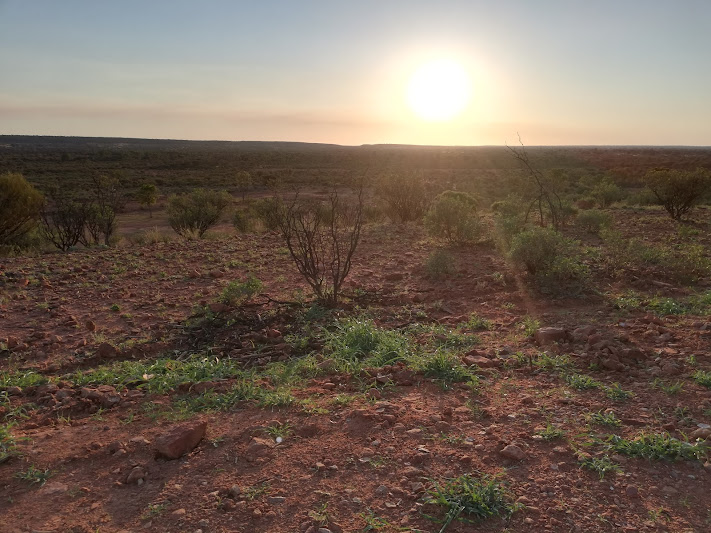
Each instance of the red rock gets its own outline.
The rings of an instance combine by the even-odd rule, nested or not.
[[[522,449],[515,445],[508,445],[500,451],[501,455],[505,457],[513,460],[520,461],[526,458],[526,454]]]
[[[229,310],[229,307],[222,303],[216,302],[214,303],[210,303],[209,306],[210,311],[214,313],[220,313],[225,312]]]
[[[538,329],[534,334],[535,341],[540,345],[546,345],[561,341],[566,339],[566,332],[563,328],[548,327]]]
[[[469,366],[475,365],[479,367],[484,368],[492,367],[496,366],[496,362],[489,359],[485,357],[479,355],[475,356],[468,355],[463,358],[464,363]]]
[[[205,434],[207,426],[207,422],[195,422],[174,427],[156,439],[156,450],[158,455],[171,459],[177,459],[193,450],[203,438]]]
[[[107,358],[114,357],[117,353],[116,348],[110,344],[103,342],[98,348],[96,353],[98,357],[103,358]]]
[[[248,461],[252,461],[260,457],[268,456],[275,445],[276,444],[269,439],[254,437],[250,442],[246,451],[245,457]]]
[[[87,330],[92,332],[96,330],[96,324],[91,320],[87,320],[85,324]]]

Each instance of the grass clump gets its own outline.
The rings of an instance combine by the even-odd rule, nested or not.
[[[591,470],[597,473],[601,480],[609,473],[617,473],[622,472],[621,467],[615,463],[606,455],[599,457],[594,457],[586,454],[579,457],[579,462],[581,467]]]
[[[630,391],[623,390],[619,383],[614,383],[608,387],[604,387],[605,395],[610,399],[616,401],[623,401],[631,398],[634,394]]]
[[[537,435],[541,436],[544,440],[549,441],[559,439],[564,437],[565,431],[549,423],[544,429],[539,431]]]
[[[437,379],[446,384],[470,381],[476,381],[477,377],[473,374],[471,370],[464,366],[459,358],[453,353],[443,350],[437,350],[435,353],[423,358],[415,365],[416,369],[422,371],[425,376]]]
[[[433,488],[429,491],[425,503],[437,506],[444,510],[445,514],[443,518],[427,517],[443,524],[440,533],[444,531],[454,520],[471,522],[497,516],[508,517],[517,510],[517,506],[512,502],[512,496],[503,483],[496,477],[485,476],[475,477],[469,474],[465,474],[442,483],[435,483]]]
[[[27,470],[16,473],[17,478],[32,484],[38,484],[41,486],[45,484],[47,480],[51,477],[52,473],[49,469],[42,470],[31,464]]]
[[[588,422],[596,424],[603,425],[611,427],[621,427],[621,421],[613,411],[599,411],[597,412],[591,413],[586,416]]]
[[[175,389],[182,384],[216,380],[233,377],[240,377],[242,373],[237,362],[227,359],[221,359],[214,357],[206,357],[194,356],[186,360],[163,358],[153,361],[124,361],[83,372],[77,372],[65,378],[77,386],[105,384],[112,385],[118,388],[134,388],[145,389],[149,392],[163,394]]]
[[[705,371],[697,370],[692,377],[698,384],[711,389],[711,372]]]
[[[570,387],[580,391],[585,390],[596,389],[601,387],[601,383],[593,378],[589,376],[580,374],[571,374],[566,377],[566,381]]]
[[[550,371],[560,371],[569,368],[572,364],[570,357],[566,355],[550,355],[544,352],[538,355],[533,361],[533,365],[539,369]]]
[[[648,434],[644,433],[630,440],[612,434],[607,440],[607,446],[614,452],[633,457],[638,457],[653,460],[672,460],[683,459],[690,460],[701,459],[707,455],[707,447],[702,444],[694,444],[674,438],[667,433],[661,434]]]
[[[13,424],[4,424],[0,426],[0,465],[12,458],[20,455],[16,444],[16,440],[11,430]]]
[[[16,386],[23,389],[27,387],[37,386],[45,384],[49,381],[47,377],[32,371],[25,371],[23,372],[0,372],[0,389],[4,389],[9,387]]]
[[[412,355],[414,348],[409,338],[397,331],[389,330],[378,327],[371,319],[353,318],[340,321],[336,324],[335,330],[328,332],[325,336],[324,353],[330,356],[345,370],[354,370],[362,366],[368,366],[379,367],[405,360]]]

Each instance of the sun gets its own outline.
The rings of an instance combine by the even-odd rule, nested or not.
[[[410,78],[407,95],[409,105],[414,112],[421,118],[428,121],[448,121],[459,115],[468,105],[471,94],[471,86],[468,73],[458,62],[446,59],[442,59],[427,63],[419,67]]]

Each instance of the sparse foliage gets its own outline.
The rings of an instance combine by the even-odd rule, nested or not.
[[[335,190],[329,196],[327,202],[311,201],[300,201],[297,194],[292,200],[277,211],[279,230],[299,271],[313,290],[318,300],[329,306],[335,305],[338,301],[341,286],[350,271],[352,258],[359,242],[363,221],[363,187],[362,182],[354,199],[348,202],[341,198]]]
[[[252,188],[253,184],[253,180],[251,174],[248,172],[243,170],[236,173],[235,178],[235,183],[237,191],[240,193],[243,202],[245,201],[245,197],[247,192]]]
[[[41,224],[40,229],[43,236],[57,248],[62,251],[66,251],[77,244],[83,239],[89,210],[89,205],[87,201],[73,198],[66,192],[60,194],[56,188],[50,196],[51,200],[43,208],[41,214]]]

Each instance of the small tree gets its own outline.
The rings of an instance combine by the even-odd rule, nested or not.
[[[168,200],[168,206],[167,210],[169,222],[174,231],[185,238],[196,236],[201,239],[207,230],[217,224],[225,211],[232,201],[232,197],[225,191],[217,191],[201,189],[196,189],[189,193],[178,195],[172,195]]]
[[[386,205],[388,215],[391,220],[405,222],[419,220],[426,212],[430,199],[423,181],[420,176],[394,173],[383,176],[378,187],[378,192],[382,200]]]
[[[679,220],[685,215],[691,212],[694,206],[699,203],[705,193],[711,189],[711,173],[706,169],[700,168],[694,171],[684,171],[665,169],[650,170],[645,177],[645,183],[673,220]]]
[[[0,245],[10,244],[26,234],[35,227],[44,203],[44,196],[38,191],[19,173],[5,173],[0,176]]]
[[[85,227],[89,209],[89,204],[85,201],[73,198],[67,193],[60,193],[56,188],[51,195],[51,202],[45,205],[41,213],[41,224],[40,228],[43,236],[59,250],[66,251],[81,241],[84,237]]]
[[[158,190],[155,184],[143,183],[135,195],[140,205],[147,207],[149,211],[149,217],[152,218],[152,206],[156,204],[158,196]]]
[[[252,177],[250,173],[246,171],[239,171],[235,176],[235,182],[236,188],[241,195],[242,201],[245,201],[246,192],[250,190],[253,186],[253,182]]]
[[[435,199],[425,217],[425,226],[430,234],[436,237],[441,237],[451,242],[469,242],[477,240],[481,233],[482,227],[476,211],[477,202],[471,195],[462,192],[444,191]]]
[[[562,202],[558,194],[550,188],[547,180],[540,170],[536,169],[531,162],[528,154],[519,135],[519,141],[522,148],[514,148],[506,145],[510,152],[514,157],[524,168],[530,181],[536,190],[528,202],[528,206],[525,215],[525,221],[527,222],[531,212],[535,209],[538,213],[539,217],[539,225],[543,228],[546,224],[546,215],[548,216],[554,229],[558,230],[564,224],[563,207]]]
[[[319,301],[329,306],[337,305],[341,287],[350,271],[352,258],[359,242],[363,221],[363,187],[361,183],[355,200],[351,203],[344,202],[334,190],[326,202],[310,201],[299,201],[298,195],[280,208],[278,219],[280,231],[296,267],[311,287]]]
[[[116,229],[116,216],[123,208],[125,204],[125,199],[120,188],[120,182],[118,178],[107,176],[93,176],[93,182],[96,208],[95,217],[96,226],[104,238],[104,244],[108,246],[110,243],[110,239]]]

